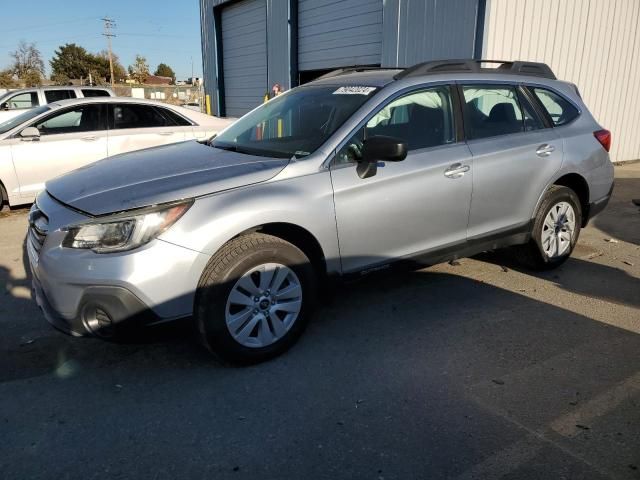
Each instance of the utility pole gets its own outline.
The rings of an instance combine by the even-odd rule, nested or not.
[[[116,27],[115,21],[109,18],[110,17],[106,17],[101,19],[104,23],[104,31],[103,36],[107,37],[108,43],[108,49],[110,72],[110,79],[111,87],[114,88],[114,72],[113,68],[112,47],[112,37],[115,37],[116,35],[112,33],[112,29]]]

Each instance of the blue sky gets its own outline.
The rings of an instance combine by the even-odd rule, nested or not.
[[[102,35],[104,23],[99,19],[107,15],[116,21],[117,26],[114,32],[117,36],[113,41],[113,51],[118,55],[125,68],[132,63],[137,53],[146,57],[152,72],[160,62],[168,63],[174,70],[179,80],[191,76],[191,57],[195,76],[201,76],[202,70],[198,0],[183,0],[169,3],[147,0],[111,0],[106,2],[88,0],[31,0],[27,2],[11,2],[11,6],[2,9],[2,28],[0,32],[0,69],[9,66],[10,60],[9,53],[14,50],[19,41],[35,42],[42,53],[48,77],[50,73],[49,60],[57,47],[65,43],[75,43],[94,53],[107,48],[106,38]]]

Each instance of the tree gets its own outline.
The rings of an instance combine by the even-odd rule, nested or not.
[[[9,69],[4,70],[0,71],[0,88],[15,88],[17,85],[13,77],[13,72]]]
[[[110,81],[109,52],[104,50],[94,55],[100,76],[104,78],[108,81]],[[120,63],[118,55],[112,53],[114,77],[114,82],[118,82],[126,78],[127,72],[121,63]]]
[[[19,42],[18,47],[15,51],[10,53],[10,55],[13,59],[12,69],[19,79],[24,80],[27,75],[31,81],[37,76],[40,77],[44,74],[44,63],[40,52],[36,47],[34,43],[29,44],[23,40]]]
[[[129,66],[128,69],[130,75],[137,83],[142,84],[146,79],[149,75],[149,67],[146,58],[140,55],[136,55],[134,64]]]
[[[25,87],[36,87],[42,85],[42,76],[40,72],[33,70],[31,70],[26,73],[20,78],[24,84]]]
[[[164,63],[160,63],[154,73],[154,75],[159,76],[168,77],[172,79],[172,83],[175,83],[176,77],[175,78],[175,73],[171,67]]]
[[[93,56],[82,47],[72,43],[61,46],[54,51],[54,55],[50,62],[52,70],[51,80],[70,79],[76,79],[88,77],[94,66],[95,60]]]

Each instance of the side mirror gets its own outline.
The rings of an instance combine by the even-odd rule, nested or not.
[[[407,143],[400,139],[394,137],[384,136],[374,136],[367,139],[363,142],[362,158],[357,167],[357,172],[360,178],[367,178],[373,176],[377,173],[377,161],[386,161],[395,162],[404,160],[407,155]]]
[[[9,106],[8,102],[3,102],[5,103],[0,104],[0,110],[7,111],[9,110]]]
[[[38,129],[34,127],[27,127],[20,132],[20,137],[21,137],[23,141],[30,141],[39,140],[40,138],[40,133]]]

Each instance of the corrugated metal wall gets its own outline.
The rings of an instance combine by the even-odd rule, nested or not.
[[[267,62],[267,7],[266,0],[243,0],[222,9],[222,26],[223,66],[225,98],[225,112],[227,116],[238,117],[243,115],[261,103],[269,88]]]
[[[267,40],[266,44],[268,63],[268,86],[278,83],[285,89],[290,89],[290,49],[288,0],[266,0],[267,10]],[[224,9],[233,7],[235,3],[228,0],[200,0],[203,76],[205,93],[210,95],[213,113],[218,114],[219,94],[217,78],[218,74],[216,66],[217,62],[216,55],[214,11],[215,6]],[[265,93],[261,87],[260,96]]]
[[[384,15],[382,61],[382,67],[408,67],[421,62],[431,60],[457,58],[472,58],[474,53],[478,0],[386,0],[384,4]]]
[[[314,70],[359,65],[380,64],[382,38],[383,0],[300,0],[298,8],[298,53],[299,71]]]
[[[588,107],[600,124],[613,132],[612,161],[620,161],[640,159],[640,33],[640,0],[488,0],[483,51],[483,58],[510,60],[515,59],[538,61],[548,63],[559,78],[577,84]]]

